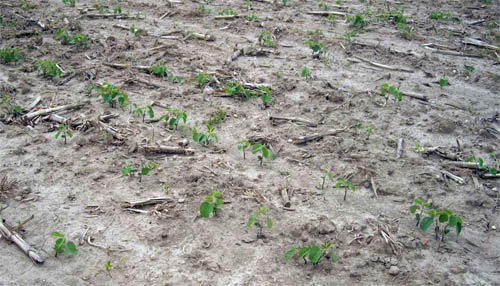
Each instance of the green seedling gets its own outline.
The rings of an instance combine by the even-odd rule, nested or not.
[[[227,83],[226,81],[225,91],[227,95],[232,96],[241,97],[247,99],[251,97],[252,95],[251,91],[250,91],[246,89],[236,81],[228,81]]]
[[[200,204],[200,216],[208,219],[213,212],[213,216],[216,216],[217,211],[220,210],[219,206],[224,202],[222,198],[218,197],[221,195],[220,192],[215,192],[211,191],[208,195],[204,197],[204,201]]]
[[[258,19],[258,17],[256,16],[254,11],[251,11],[253,12],[249,15],[245,15],[245,17],[244,18],[249,21],[257,21]]]
[[[448,79],[446,77],[445,73],[443,73],[441,79],[440,77],[439,84],[441,88],[442,88],[446,86],[450,85]]]
[[[157,65],[152,65],[150,70],[151,70],[152,73],[157,76],[162,76],[162,77],[166,75],[167,71],[167,67],[165,66],[163,62],[161,62]]]
[[[400,90],[400,85],[397,86],[397,87],[387,84],[389,83],[385,83],[381,85],[381,94],[385,96],[387,101],[389,97],[389,94],[392,94],[395,98],[396,100],[401,101],[403,96],[403,94]]]
[[[105,266],[106,271],[108,271],[108,273],[111,269],[111,260],[107,260],[107,261],[104,266]]]
[[[235,16],[239,14],[230,7],[227,8],[219,12],[219,15],[230,16]]]
[[[452,21],[454,23],[460,22],[460,19],[457,17],[452,15],[451,13],[447,12],[446,13],[438,10],[432,10],[431,13],[430,17],[431,19],[440,20]]]
[[[276,158],[276,155],[271,151],[263,144],[254,144],[252,147],[252,154],[256,154],[260,152],[257,157],[260,163],[260,166],[262,166],[264,157],[265,159],[270,158],[273,160],[277,159]]]
[[[296,255],[304,260],[305,264],[307,264],[307,259],[314,265],[318,264],[322,257],[327,257],[327,259],[329,255],[329,260],[333,263],[337,262],[337,257],[334,251],[332,243],[325,240],[320,246],[315,245],[311,244],[301,247],[300,245],[292,245],[290,249],[286,252],[284,257],[285,263],[292,257]]]
[[[310,78],[310,71],[308,67],[307,66],[303,66],[301,74],[302,77],[308,79]]]
[[[247,223],[247,227],[252,227],[250,226],[254,225],[258,228],[257,239],[266,238],[263,234],[264,223],[264,219],[266,221],[266,225],[268,229],[271,229],[273,225],[273,221],[271,217],[267,214],[267,208],[268,207],[264,206],[257,205],[257,209],[252,216],[250,216]]]
[[[132,24],[129,29],[129,30],[132,34],[137,35],[138,30],[137,32],[135,25],[136,24]]]
[[[446,208],[439,211],[433,209],[429,209],[424,211],[428,216],[425,217],[421,220],[420,227],[422,231],[426,232],[429,227],[434,223],[435,225],[434,229],[435,235],[435,239],[439,240],[438,249],[439,249],[440,244],[444,239],[446,235],[450,232],[450,228],[455,228],[456,234],[458,238],[462,230],[463,224],[462,218],[453,214],[454,213],[450,210]]]
[[[89,41],[88,37],[84,36],[82,33],[79,33],[72,36],[72,41],[76,46],[88,48],[89,46],[88,39]]]
[[[174,74],[170,74],[168,77],[168,81],[170,81],[174,83],[182,83],[183,78],[180,76],[175,76]]]
[[[69,254],[75,254],[77,251],[76,246],[72,241],[68,241],[65,235],[58,232],[52,232],[50,235],[58,238],[56,240],[53,248],[55,251],[55,256],[56,258],[58,254],[61,254],[65,252]]]
[[[62,3],[67,4],[69,4],[71,7],[75,7],[75,0],[62,0]]]
[[[237,149],[242,151],[244,159],[246,159],[245,150],[251,145],[249,141],[245,139],[244,139],[237,142]]]
[[[8,95],[2,95],[1,99],[0,100],[0,107],[4,110],[6,114],[11,115],[14,117],[21,115],[22,111],[22,107],[18,105],[14,102],[11,102],[8,97]]]
[[[108,9],[101,3],[99,2],[95,4],[95,8],[99,10],[102,13],[110,13],[109,9]]]
[[[324,2],[320,2],[318,6],[319,8],[325,10],[323,11],[328,11],[328,7],[326,3]]]
[[[53,38],[55,40],[61,40],[61,43],[64,45],[69,45],[71,42],[71,37],[68,32],[64,29],[59,29],[54,33]]]
[[[219,101],[216,105],[215,109],[216,110],[211,113],[210,112],[210,117],[208,121],[208,124],[213,125],[215,125],[223,121],[227,114],[223,109],[220,102]]]
[[[156,162],[147,161],[142,167],[141,165],[141,169],[139,173],[139,181],[142,182],[142,176],[144,176],[148,175],[153,168],[158,165]]]
[[[466,162],[475,162],[476,164],[476,168],[482,171],[487,171],[494,176],[497,175],[498,171],[497,169],[493,167],[489,167],[484,165],[484,161],[482,157],[477,158],[474,156],[472,156],[468,158],[467,157]]]
[[[304,42],[306,43],[305,44],[309,46],[312,51],[313,55],[317,54],[321,54],[325,52],[325,48],[323,43],[322,43],[317,40],[309,40]]]
[[[73,135],[69,125],[61,124],[59,124],[57,129],[59,130],[57,132],[55,136],[56,140],[57,139],[61,136],[63,139],[64,137],[64,144],[68,143],[67,142],[67,138],[69,135],[70,139]]]
[[[6,49],[0,49],[0,61],[3,63],[8,64],[11,62],[20,62],[22,59],[18,49],[14,48],[10,48]]]
[[[204,145],[207,146],[212,139],[215,139],[216,143],[218,143],[218,138],[216,134],[215,133],[215,129],[217,128],[210,126],[212,125],[208,124],[206,126],[207,130],[206,133],[198,132],[197,132],[196,128],[191,128],[189,129],[192,135],[192,137],[193,141]]]
[[[128,94],[123,91],[120,90],[115,86],[107,82],[105,82],[99,87],[99,92],[97,96],[103,97],[102,98],[105,103],[109,103],[111,107],[115,107],[115,106],[118,100],[119,105],[123,108],[127,106]]]
[[[72,36],[64,29],[59,29],[54,33],[53,38],[55,40],[60,40],[63,45],[67,45],[74,44],[74,45],[88,48],[89,47],[88,38],[81,33],[76,34]]]
[[[360,30],[368,26],[369,22],[366,20],[365,20],[363,15],[358,13],[353,16],[346,16],[345,18],[345,22],[351,26],[359,30]]]
[[[212,83],[213,82],[213,78],[210,74],[201,72],[202,73],[195,73],[194,76],[197,81],[198,87],[202,88]]]
[[[132,172],[131,163],[129,162],[125,162],[123,166],[122,167],[121,172],[123,176],[127,176],[128,175]]]
[[[421,200],[417,198],[415,198],[414,202],[415,204],[410,206],[410,212],[415,215],[416,222],[416,226],[418,227],[422,218],[422,214],[426,208],[430,207],[430,203],[426,202],[424,202]]]
[[[146,107],[138,107],[138,105],[136,103],[132,103],[133,108],[131,112],[132,112],[133,115],[140,115],[138,116],[142,117],[142,122],[144,122],[145,118],[145,116],[147,113],[150,119],[153,119],[155,115],[154,112],[154,111],[151,105],[147,105]]]
[[[258,91],[257,90],[256,95],[260,96],[261,99],[264,104],[266,104],[270,101],[272,96],[271,93],[270,89],[264,86],[259,86],[257,87]]]
[[[263,46],[273,47],[274,45],[274,41],[273,43],[272,38],[270,34],[267,30],[263,30],[259,36],[258,39],[259,44]]]
[[[323,175],[321,177],[322,181],[320,185],[318,185],[319,190],[320,189],[324,189],[325,182],[327,178],[331,180],[333,179],[332,173],[331,175],[327,169],[323,169]]]
[[[356,31],[348,31],[346,32],[345,32],[343,36],[344,40],[348,41],[346,42],[350,42],[352,41],[352,37],[354,37],[358,34],[357,33]]]
[[[355,187],[353,183],[348,180],[344,179],[346,178],[338,177],[340,178],[337,178],[336,188],[338,188],[343,187],[345,190],[344,197],[344,201],[346,201],[346,198],[348,189],[352,189],[352,191],[355,191]]]
[[[120,6],[115,7],[113,9],[113,13],[116,14],[121,14],[122,12],[122,10]]]
[[[180,122],[182,120],[185,124],[187,120],[187,114],[181,110],[168,107],[166,110],[167,113],[163,115],[159,118],[159,120],[163,120],[167,123],[169,128],[177,130]],[[181,126],[181,129],[185,127]]]
[[[469,71],[472,72],[474,72],[475,68],[476,67],[469,65],[465,65],[464,63],[464,68]]]
[[[44,76],[52,77],[53,78],[62,74],[62,70],[58,67],[55,61],[48,59],[46,60],[38,58],[37,62],[34,66],[35,71],[41,70]]]

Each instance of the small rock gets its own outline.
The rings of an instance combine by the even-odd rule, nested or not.
[[[496,230],[497,229],[495,225],[494,224],[491,228],[492,230]]]
[[[388,272],[389,274],[394,276],[398,275],[400,271],[398,267],[396,266],[391,266]]]
[[[158,256],[156,255],[151,255],[150,258],[151,261],[154,261],[158,260]]]
[[[350,274],[349,272],[349,276],[352,278],[359,279],[361,276],[362,275],[358,272],[351,272]]]
[[[393,257],[390,259],[390,263],[393,267],[394,266],[398,265],[399,262],[397,258]]]
[[[179,199],[178,198],[178,203],[184,203],[185,201],[185,199],[183,198]]]

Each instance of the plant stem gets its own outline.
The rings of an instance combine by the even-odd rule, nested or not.
[[[348,188],[345,188],[344,201],[346,201],[347,189]]]
[[[243,154],[244,160],[246,159],[245,150],[245,148],[241,149],[243,150]]]
[[[66,134],[64,134],[63,133],[64,141],[65,146],[67,142],[66,139]]]
[[[321,189],[324,189],[324,186],[325,180],[327,178],[323,177],[322,177],[322,182]]]

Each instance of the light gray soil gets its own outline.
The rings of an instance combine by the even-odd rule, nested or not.
[[[120,6],[131,18],[92,18],[87,15],[104,13],[94,8],[95,1],[76,0],[76,8],[56,0],[28,1],[24,9],[18,1],[6,0],[0,2],[0,48],[19,48],[23,59],[20,63],[0,64],[0,92],[25,109],[40,95],[41,103],[31,111],[90,100],[83,108],[56,113],[75,122],[87,121],[86,129],[75,125],[69,142],[55,138],[58,124],[43,116],[30,121],[21,116],[12,117],[0,110],[0,176],[19,181],[16,185],[1,190],[3,222],[11,227],[33,214],[20,233],[45,259],[44,265],[35,265],[21,250],[3,238],[0,242],[0,285],[458,285],[500,285],[499,179],[482,179],[483,171],[449,166],[446,159],[434,153],[424,155],[420,147],[439,147],[463,160],[473,155],[484,160],[484,165],[498,168],[500,77],[498,49],[463,44],[463,39],[472,38],[500,47],[500,5],[498,1],[401,1],[411,35],[376,15],[399,8],[394,1],[342,1],[343,10],[328,1],[329,10],[363,14],[369,25],[349,40],[343,35],[353,29],[340,15],[332,19],[306,13],[320,10],[319,1],[251,1],[251,12],[244,1],[101,1],[107,10]],[[154,102],[185,111],[188,118],[184,130],[171,130],[162,122],[145,123],[128,108],[113,108],[85,86],[109,82],[127,93],[130,101],[142,107]],[[439,248],[432,227],[425,233],[415,226],[415,216],[408,211],[415,197],[431,202],[434,209],[449,208],[463,219],[463,231],[457,238],[454,228]],[[339,261],[335,264],[323,258],[317,266],[295,257],[284,263],[284,254],[293,244],[319,244],[326,240],[332,242]],[[228,80],[271,86],[272,100],[265,106],[257,96],[246,100],[225,96],[224,87]],[[226,112],[221,122],[215,124],[218,141],[205,146],[193,141],[187,126],[204,132],[206,123],[217,110]],[[245,226],[257,204],[266,205],[274,223],[272,230],[264,229],[265,239],[256,239],[257,229]],[[166,196],[172,201],[147,214],[122,209],[121,202]],[[277,155],[276,160],[265,159],[261,167],[256,155],[247,150],[245,160],[235,144],[242,139],[265,144]],[[211,191],[220,191],[225,202],[215,217],[201,218],[198,210],[204,196]],[[143,145],[177,146],[184,138],[195,151],[193,155],[146,154],[140,150]],[[63,45],[52,37],[60,27],[72,34],[82,33],[89,38],[90,48]],[[77,244],[78,253],[54,255],[52,231],[62,232]],[[52,80],[34,69],[37,58],[56,60],[65,73]],[[380,95],[384,83],[428,97],[428,102],[404,95],[401,101]],[[150,160],[159,164],[145,177],[120,175],[125,161],[136,168]],[[164,61],[168,74],[183,76],[180,84],[133,67],[150,66]],[[119,115],[106,123],[124,135],[123,141],[114,138],[97,124],[97,116],[110,113]],[[300,145],[294,144],[299,136],[346,128],[336,134]],[[255,14],[258,19],[215,19],[220,11],[230,7],[241,15]],[[200,88],[192,74],[205,71],[214,74],[218,81]],[[335,188],[336,178],[349,176],[355,187],[343,201],[344,188]],[[290,121],[269,121],[269,115],[302,118],[318,124],[314,127]],[[324,45],[324,52],[316,59],[305,41],[316,39]],[[275,47],[262,47],[257,40],[263,29],[270,32]],[[445,55],[423,45],[436,44],[470,56]],[[432,9],[450,13],[461,21],[430,18]],[[291,207],[284,210],[280,191],[286,189],[291,196]],[[328,169],[334,178],[319,189],[323,169]],[[442,175],[442,169],[466,179],[463,185]],[[187,36],[192,32],[210,35],[214,42]],[[358,58],[404,70],[393,70],[374,66]],[[397,158],[396,151],[400,138],[404,140],[402,157]],[[451,85],[440,87],[439,82],[444,73]],[[308,79],[300,76],[305,65],[311,71]],[[154,106],[155,118],[164,113],[164,108]],[[104,64],[127,64],[124,70]],[[382,235],[383,230],[392,235],[392,243]],[[135,35],[128,30],[132,24],[140,32]],[[376,198],[370,178],[378,189]],[[111,260],[109,271],[104,265]]]

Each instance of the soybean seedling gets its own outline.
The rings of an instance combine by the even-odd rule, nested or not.
[[[350,26],[360,30],[368,26],[369,23],[370,22],[365,20],[363,15],[358,13],[353,16],[346,16],[346,18],[345,22],[350,25]]]
[[[270,101],[272,94],[271,96],[271,92],[269,88],[264,86],[258,86],[257,88],[258,90],[257,95],[260,95],[260,97],[263,103],[266,104]]]
[[[310,71],[308,67],[307,66],[303,66],[301,74],[301,76],[307,80],[308,79],[312,76],[310,76]]]
[[[126,176],[130,174],[132,170],[131,165],[131,163],[129,162],[125,162],[123,166],[122,167],[121,172],[123,176]]]
[[[325,52],[325,48],[323,43],[322,43],[317,40],[309,40],[304,42],[311,48],[313,55],[320,54],[321,54]]]
[[[174,129],[177,130],[179,125],[179,122],[182,120],[185,124],[187,120],[187,114],[181,110],[168,107],[169,108],[166,108],[167,113],[160,116],[159,120],[165,120],[165,121],[168,125],[170,129]],[[181,126],[182,129],[185,126]]]
[[[304,260],[305,264],[307,264],[307,258],[313,265],[317,265],[322,257],[327,257],[333,263],[337,262],[337,257],[334,251],[333,246],[331,242],[325,240],[320,246],[312,244],[307,245],[302,247],[299,245],[292,245],[289,250],[285,254],[284,259],[286,263],[293,256],[297,255]]]
[[[202,88],[206,85],[208,85],[213,82],[213,78],[210,74],[202,72],[198,73],[196,73],[195,72],[194,77],[197,81],[198,87]]]
[[[128,94],[123,91],[120,90],[115,86],[109,83],[105,82],[100,86],[98,96],[99,97],[100,95],[105,103],[109,103],[111,107],[115,107],[117,100],[118,100],[119,105],[123,108],[127,106]]]
[[[484,165],[484,161],[482,157],[477,158],[474,156],[472,156],[468,158],[467,157],[466,162],[473,162],[473,160],[476,164],[476,168],[479,170],[484,171],[489,171],[489,173],[493,175],[497,175],[498,171],[497,169],[493,167],[489,167]]]
[[[71,7],[75,7],[75,0],[62,0],[62,3],[67,4],[69,4]]]
[[[440,77],[439,84],[441,88],[442,88],[446,86],[450,85],[448,79],[446,77],[445,73],[443,73],[441,79]]]
[[[223,199],[218,197],[220,196],[220,192],[218,192],[210,191],[209,195],[205,196],[204,195],[204,200],[200,205],[200,216],[208,219],[213,212],[213,216],[216,216],[217,211],[220,210],[219,206],[223,203]]]
[[[277,159],[276,158],[276,155],[271,151],[263,144],[254,144],[252,147],[252,153],[255,154],[259,153],[260,151],[260,154],[258,154],[258,159],[260,162],[260,166],[262,166],[264,157],[265,158],[269,158],[269,157],[273,160]]]
[[[11,115],[14,117],[21,115],[22,111],[22,107],[18,105],[14,102],[10,100],[9,101],[8,95],[2,95],[2,96],[0,99],[0,107],[5,111],[7,115]]]
[[[271,229],[273,225],[273,221],[271,217],[267,214],[267,208],[268,207],[264,206],[257,205],[257,209],[254,213],[249,219],[247,223],[247,227],[251,227],[253,223],[258,229],[257,238],[258,239],[260,239],[265,237],[263,234],[264,223],[264,219],[265,219],[267,228]]]
[[[381,94],[385,96],[386,100],[390,99],[389,98],[389,94],[392,94],[395,98],[396,100],[401,101],[403,96],[402,92],[400,90],[400,85],[397,86],[397,87],[389,85],[388,83],[385,83],[381,85]]]
[[[319,190],[320,189],[324,189],[325,182],[328,177],[331,181],[333,177],[329,172],[327,169],[323,169],[323,176],[321,176],[322,181],[320,185],[318,185]]]
[[[41,70],[44,76],[52,77],[60,76],[62,73],[61,69],[57,66],[56,62],[50,59],[46,60],[38,58],[37,62],[34,66],[34,70],[36,71]]]
[[[20,54],[18,49],[14,48],[10,48],[6,49],[0,49],[0,61],[3,63],[8,64],[11,62],[18,62],[22,60],[22,58]]]
[[[68,143],[67,142],[67,138],[69,135],[70,139],[73,135],[72,130],[71,132],[70,126],[63,124],[59,124],[57,128],[58,130],[55,136],[56,140],[57,139],[61,136],[63,139],[64,137],[64,144]]]
[[[338,178],[337,179],[336,188],[344,187],[345,190],[344,199],[342,200],[346,201],[347,192],[349,188],[353,190],[351,191],[355,191],[355,187],[353,183],[346,179],[341,177],[340,177]]]
[[[246,159],[246,157],[245,152],[246,148],[250,147],[250,145],[251,145],[249,141],[245,139],[238,141],[237,144],[237,148],[238,150],[242,150],[244,159]]]
[[[270,34],[267,30],[263,30],[259,36],[258,39],[258,41],[261,46],[265,46],[272,47],[274,46],[274,41],[273,43],[272,38]]]
[[[148,175],[152,169],[156,166],[157,166],[157,164],[156,162],[152,162],[148,161],[141,167],[141,171],[139,173],[139,180],[141,183],[142,179],[142,176]]]
[[[421,200],[417,198],[415,198],[414,202],[415,204],[411,206],[410,207],[410,212],[413,214],[415,214],[415,218],[417,222],[416,225],[418,227],[420,223],[422,216],[422,214],[424,210],[426,207],[430,207],[430,203],[426,202],[424,202]]]
[[[207,146],[212,139],[215,139],[216,143],[218,143],[218,138],[216,134],[215,133],[215,129],[217,129],[209,124],[206,125],[207,130],[206,133],[200,132],[197,131],[196,128],[189,128],[190,132],[191,132],[193,141],[204,145]]]
[[[57,257],[57,255],[65,252],[69,254],[75,254],[77,250],[75,245],[72,241],[68,241],[65,235],[58,232],[52,232],[50,235],[58,238],[56,240],[53,248],[55,251],[55,257]]]
[[[446,235],[450,232],[450,228],[455,228],[456,230],[457,238],[460,234],[463,226],[463,222],[461,217],[454,215],[452,211],[446,208],[437,212],[432,208],[423,212],[429,215],[422,219],[420,226],[421,230],[425,232],[434,222],[435,224],[434,230],[435,234],[435,239],[439,241],[437,249],[439,249],[440,244],[444,239]]]
[[[167,71],[167,67],[165,66],[163,62],[160,62],[160,63],[156,65],[152,65],[150,69],[153,74],[157,76],[162,76],[162,77],[166,75]]]

